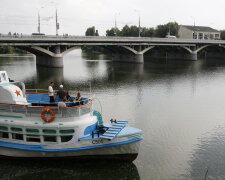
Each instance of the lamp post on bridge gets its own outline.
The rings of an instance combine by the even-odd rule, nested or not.
[[[116,15],[119,15],[121,13],[115,13],[114,17],[115,15],[115,22],[114,33],[116,37],[117,35],[117,24]]]
[[[140,12],[137,10],[134,11],[137,12],[139,17],[138,26],[139,30],[138,33],[138,37],[141,37],[141,33],[142,31],[140,23]]]
[[[192,19],[193,17],[194,23],[194,35],[193,39],[198,39],[198,38],[195,28],[195,17],[191,16]]]
[[[40,9],[45,8],[43,7],[42,7],[38,9],[38,28],[37,28],[39,35],[40,33],[40,29],[41,31],[40,24]]]
[[[58,22],[57,9],[56,10],[56,36],[58,36],[59,24]]]

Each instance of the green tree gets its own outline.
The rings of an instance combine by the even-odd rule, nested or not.
[[[91,26],[93,27],[90,27],[86,30],[85,35],[86,36],[99,36],[98,30],[95,29],[95,26]]]
[[[153,37],[155,32],[154,28],[149,28],[143,27],[145,28],[142,28],[141,36],[144,37]]]
[[[95,26],[94,26],[87,28],[87,29],[85,33],[86,36],[99,36],[98,30],[95,29]],[[80,48],[84,51],[89,52],[97,51],[95,52],[100,52],[102,48],[100,48],[96,46],[83,46]]]
[[[130,27],[127,25],[126,25],[122,28],[121,32],[121,36],[130,36]]]
[[[120,36],[121,34],[120,30],[118,28],[114,29],[116,28],[111,28],[110,30],[106,30],[106,36]]]
[[[170,35],[178,36],[179,27],[178,23],[174,22],[173,24],[173,22],[169,22],[169,23],[163,25],[159,25],[156,27],[154,36],[157,37],[162,37],[160,38],[166,37],[167,33],[168,34],[170,28]]]

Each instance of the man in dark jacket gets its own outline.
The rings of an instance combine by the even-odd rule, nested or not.
[[[57,93],[56,98],[58,98],[58,101],[63,101],[63,100],[66,95],[65,91],[63,89],[63,85],[60,85],[59,88],[60,88],[58,92],[57,90]]]

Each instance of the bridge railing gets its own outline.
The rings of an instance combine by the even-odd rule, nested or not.
[[[180,43],[206,43],[210,44],[210,43],[214,44],[216,43],[217,44],[222,43],[220,44],[225,44],[225,40],[218,40],[198,39],[191,39],[173,38],[175,39],[170,38],[166,38],[148,37],[130,37],[110,36],[84,36],[64,35],[57,35],[59,36],[53,35],[34,35],[20,34],[10,35],[4,34],[0,34],[0,41],[3,40],[12,40],[10,39],[17,40],[22,40],[20,41],[27,40],[31,41],[34,40],[46,40],[69,41],[81,41],[79,42],[86,41],[96,43],[101,41],[108,42],[112,41],[113,42],[132,42],[132,41],[137,42],[153,42],[160,43],[165,42]]]

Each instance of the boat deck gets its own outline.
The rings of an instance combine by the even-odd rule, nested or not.
[[[128,126],[124,126],[120,131],[117,131],[117,132],[113,138],[111,137],[113,136],[109,136],[109,139],[108,136],[105,136],[104,139],[112,140],[113,139],[118,136],[120,137],[127,136],[132,136],[132,134],[139,135],[141,136],[142,135],[142,131],[139,129],[132,127]],[[102,136],[107,132],[107,130],[105,133],[98,135],[99,134],[94,134],[94,136],[90,135],[85,137],[79,138],[79,141],[85,140],[96,139],[103,138]],[[108,130],[112,129],[114,124],[115,123],[104,123],[104,127],[108,128]]]
[[[31,103],[31,106],[58,106],[58,102],[61,100],[57,97],[56,99],[56,95],[54,96],[55,100],[55,102],[54,103],[50,103],[49,95],[47,94],[38,94],[34,93],[36,94],[27,94],[27,99],[28,103]],[[67,107],[79,106],[80,104],[80,102],[74,102],[75,98],[76,97],[70,97],[70,101],[65,103]],[[83,102],[83,104],[87,104],[88,103],[88,99],[82,97],[81,102]]]

